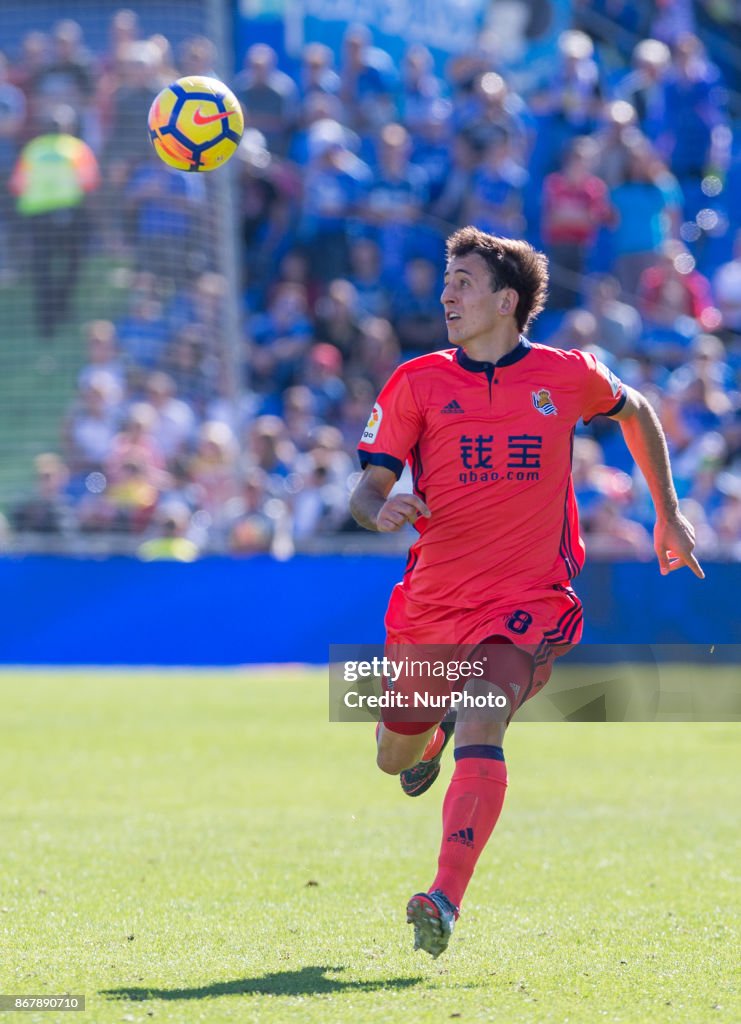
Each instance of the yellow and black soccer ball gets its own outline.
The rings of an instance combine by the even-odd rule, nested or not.
[[[217,79],[204,76],[190,76],[179,79],[162,90],[153,102],[148,115],[149,136],[158,155],[168,166],[185,171],[211,171],[227,162],[237,149],[244,129],[244,119],[239,101],[229,88]]]

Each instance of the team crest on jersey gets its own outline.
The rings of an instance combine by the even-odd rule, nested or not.
[[[382,409],[379,403],[375,403],[367,424],[363,432],[362,441],[367,444],[374,444],[382,419]]]
[[[536,410],[545,416],[557,414],[557,409],[553,403],[549,390],[542,388],[537,391],[531,393],[533,405]]]

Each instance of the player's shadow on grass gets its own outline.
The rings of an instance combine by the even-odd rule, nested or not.
[[[339,978],[327,977],[327,973],[340,973],[345,967],[309,966],[298,970],[289,970],[270,973],[259,977],[239,979],[191,988],[166,989],[137,987],[103,990],[100,994],[111,999],[136,1001],[151,1000],[184,1000],[236,995],[304,996],[351,991],[374,991],[382,989],[401,989],[413,986],[424,979],[406,977],[386,978],[375,981],[344,981]]]

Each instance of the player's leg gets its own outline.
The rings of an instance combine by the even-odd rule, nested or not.
[[[425,793],[434,783],[440,773],[443,752],[454,735],[456,716],[456,711],[452,708],[440,722],[437,730],[429,741],[419,760],[412,766],[402,771],[399,776],[402,789],[407,796],[418,797]]]
[[[384,691],[396,696],[398,703],[391,707],[382,709],[382,722],[377,731],[377,764],[380,769],[389,774],[400,775],[422,762],[428,765],[435,776],[439,771],[440,756],[452,733],[452,725],[441,726],[440,720],[445,714],[444,705],[435,718],[438,703],[424,710],[418,708],[416,697],[421,693],[448,698],[450,693],[446,680],[429,678],[426,674],[416,676],[410,662],[435,662],[444,659],[444,648],[442,653],[433,645],[416,645],[407,643],[388,642],[383,653],[396,670],[393,683],[385,676],[383,680]]]
[[[424,732],[407,733],[406,729],[418,723],[381,723],[376,731],[377,747],[377,763],[379,768],[389,774],[399,775],[403,791],[409,796],[419,796],[428,790],[439,774],[442,754],[453,735],[455,724],[455,715],[447,715],[439,724],[421,723]]]
[[[415,948],[422,948],[436,957],[446,948],[465,892],[477,862],[497,822],[503,805],[507,783],[507,775],[503,749],[503,740],[509,719],[532,682],[533,658],[504,637],[488,639],[487,679],[471,679],[465,686],[464,693],[473,699],[484,698],[493,706],[483,707],[459,706],[455,735],[455,768],[443,802],[443,831],[436,876],[428,892],[414,895],[407,906],[407,921],[415,925]],[[505,698],[505,707],[496,707],[494,698]]]
[[[434,757],[443,745],[444,737],[438,723],[400,722],[380,722],[376,732],[377,748],[377,766],[387,774],[397,775],[426,758]]]

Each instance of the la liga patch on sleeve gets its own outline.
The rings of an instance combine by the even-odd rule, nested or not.
[[[597,370],[607,381],[611,389],[614,398],[616,397],[621,387],[621,381],[616,376],[604,363],[599,360],[596,360],[596,366]]]
[[[374,406],[362,436],[362,442],[366,444],[371,444],[375,442],[382,419],[383,413],[380,404],[376,403]]]

